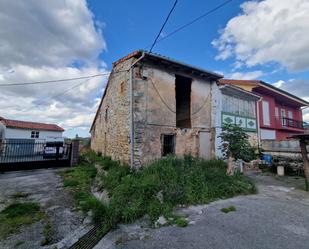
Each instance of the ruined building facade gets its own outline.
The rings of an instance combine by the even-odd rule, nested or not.
[[[221,110],[217,105],[220,92],[217,82],[223,76],[187,65],[162,56],[142,51],[137,51],[114,63],[106,88],[91,128],[91,148],[95,151],[129,164],[134,168],[138,168],[152,160],[171,154],[182,156],[188,154],[204,158],[210,158],[216,155],[216,142],[217,136],[216,127],[221,125]]]

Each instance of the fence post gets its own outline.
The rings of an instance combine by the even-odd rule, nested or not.
[[[71,145],[71,151],[70,166],[72,166],[76,165],[78,161],[79,151],[79,140],[77,139],[73,139]]]
[[[59,159],[59,148],[60,148],[58,144],[56,147],[56,161],[60,160]]]

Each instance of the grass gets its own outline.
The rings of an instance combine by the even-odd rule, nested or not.
[[[237,174],[233,176],[226,176],[226,164],[220,160],[212,160],[206,161],[187,156],[183,159],[173,157],[169,157],[152,162],[140,171],[131,171],[129,167],[118,162],[113,161],[109,158],[100,157],[93,153],[89,153],[82,158],[80,165],[69,172],[63,173],[64,182],[74,182],[74,184],[65,184],[70,188],[79,207],[85,212],[91,211],[94,222],[102,224],[102,232],[115,227],[120,223],[130,223],[146,215],[150,220],[154,224],[160,215],[164,215],[167,219],[173,216],[173,207],[180,205],[203,204],[216,200],[229,198],[241,194],[251,194],[256,192],[255,186],[247,179],[241,175]],[[101,176],[101,187],[108,191],[110,199],[109,204],[104,204],[95,198],[90,191],[93,180],[96,174],[96,170],[93,164],[98,164],[108,173]],[[187,225],[187,221],[180,217],[174,219],[174,224],[183,227]],[[158,193],[162,194],[163,198],[158,198]]]
[[[188,225],[188,221],[184,218],[182,217],[180,217],[176,219],[175,224],[179,227],[186,227]]]
[[[20,227],[24,225],[29,225],[41,219],[43,215],[41,211],[40,212],[40,208],[39,204],[33,202],[29,202],[21,203],[16,202],[11,204],[7,207],[1,212],[0,213],[0,239],[4,239],[8,237],[10,235],[19,231]]]
[[[222,208],[221,211],[221,212],[225,213],[234,212],[236,211],[236,207],[234,206],[230,206],[226,208]]]
[[[25,198],[29,196],[30,194],[31,196],[31,193],[25,192],[17,192],[15,193],[11,196],[11,197],[15,199],[21,198]]]
[[[52,232],[53,228],[52,223],[49,217],[45,216],[44,222],[45,220],[45,225],[43,231],[44,239],[40,242],[41,246],[44,246],[50,244],[52,240]]]
[[[17,241],[15,244],[15,248],[20,246],[24,244],[26,242],[24,241]]]

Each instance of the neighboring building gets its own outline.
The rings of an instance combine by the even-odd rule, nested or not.
[[[91,148],[95,151],[127,163],[134,167],[138,167],[152,160],[171,154],[181,156],[188,154],[206,159],[221,155],[217,148],[220,141],[217,137],[219,134],[223,115],[228,115],[238,122],[242,120],[247,130],[253,134],[257,132],[255,128],[256,116],[255,109],[248,106],[254,106],[258,97],[253,94],[238,88],[229,86],[219,88],[218,81],[223,76],[176,61],[159,55],[141,51],[137,51],[113,63],[112,71],[91,128]],[[229,109],[225,101],[235,101],[244,104],[244,109]],[[252,130],[248,125],[252,125],[253,121]]]
[[[264,82],[255,80],[241,80],[221,79],[220,84],[230,84],[244,89],[262,97],[257,106],[257,111],[259,114],[260,138],[263,140],[284,140],[288,137],[295,134],[303,134],[306,127],[302,117],[302,108],[309,106],[308,102],[289,93]]]
[[[39,141],[43,142],[48,141],[63,141],[62,132],[63,134],[64,129],[54,124],[49,124],[32,122],[15,120],[7,119],[0,117],[0,140],[13,141],[22,141],[31,140],[36,142]]]
[[[216,141],[216,154],[219,158],[221,156],[221,152],[219,148],[221,141],[219,136],[222,131],[222,124],[235,124],[239,126],[244,129],[249,136],[249,140],[250,144],[254,147],[259,147],[258,122],[258,118],[256,110],[257,101],[261,98],[257,95],[252,93],[245,90],[241,88],[230,85],[223,85],[218,89],[220,90],[218,96],[216,103],[217,114],[216,121],[216,132],[217,136]]]

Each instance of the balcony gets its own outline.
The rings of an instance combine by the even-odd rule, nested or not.
[[[277,127],[297,129],[307,129],[309,128],[309,124],[305,122],[297,120],[284,117],[280,118],[282,119],[276,119]]]

